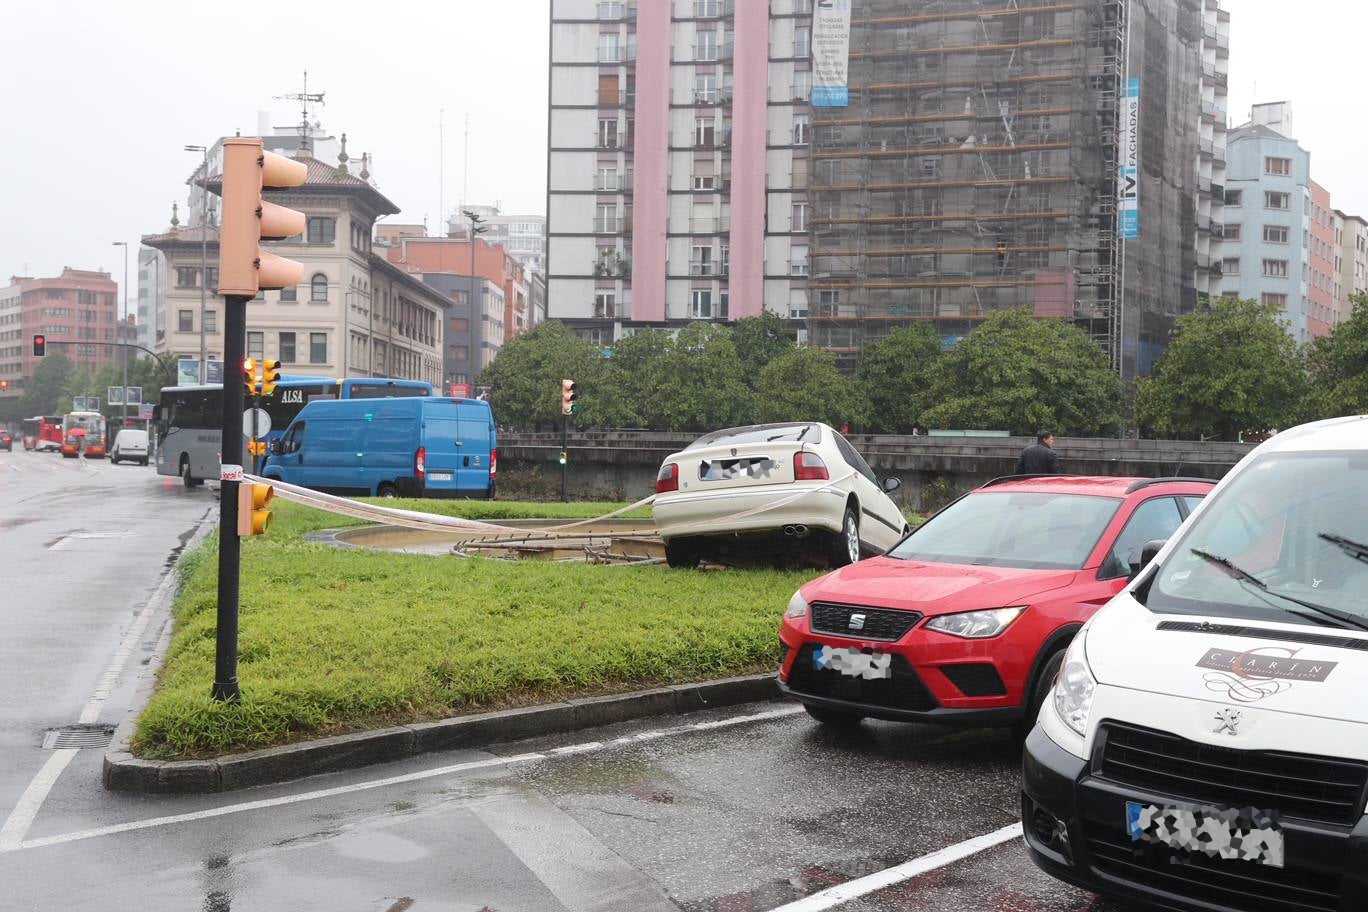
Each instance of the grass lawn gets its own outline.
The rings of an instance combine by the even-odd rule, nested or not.
[[[339,549],[303,540],[306,532],[354,524],[352,520],[276,500],[270,534],[243,542],[239,676],[244,701],[237,706],[209,700],[214,670],[217,551],[215,536],[187,558],[174,611],[175,631],[156,692],[138,722],[134,751],[147,759],[207,756],[330,734],[587,694],[607,693],[772,669],[778,661],[778,621],[794,589],[821,571],[673,571],[663,567],[607,567],[381,553]],[[385,502],[390,505],[489,520],[538,517],[591,518],[621,504],[531,504],[425,500]]]

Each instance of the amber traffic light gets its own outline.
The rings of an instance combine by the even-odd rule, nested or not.
[[[306,181],[307,168],[303,163],[264,151],[260,139],[232,138],[223,142],[222,211],[219,274],[219,292],[226,296],[254,297],[262,290],[278,289],[299,284],[303,278],[303,264],[264,252],[259,245],[262,240],[276,240],[303,233],[306,221],[305,214],[263,201],[262,188],[297,187]]]
[[[575,414],[577,410],[577,405],[578,391],[577,384],[572,379],[563,379],[562,384],[562,415],[569,416]]]
[[[265,397],[273,395],[276,385],[280,378],[280,360],[264,360],[261,365],[261,375],[260,396]]]
[[[272,485],[245,481],[239,484],[238,495],[238,532],[241,537],[264,534],[268,529],[271,522],[271,512],[268,508],[274,497],[274,490]]]

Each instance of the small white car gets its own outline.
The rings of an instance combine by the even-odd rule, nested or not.
[[[899,478],[879,479],[853,446],[829,425],[811,422],[746,426],[715,431],[697,439],[689,447],[666,458],[658,473],[653,513],[671,567],[693,567],[705,559],[732,563],[794,551],[829,565],[842,566],[893,547],[909,529],[901,510],[888,495],[900,486]]]
[[[1039,867],[1069,883],[1175,910],[1368,910],[1368,697],[1368,415],[1317,422],[1278,434],[1244,457],[1169,541],[1146,544],[1147,567],[1074,638],[1024,753],[1022,812],[1027,849]]]
[[[136,462],[144,466],[148,465],[149,457],[149,436],[147,431],[140,429],[126,428],[118,431],[110,455],[110,464],[116,464],[122,461]]]

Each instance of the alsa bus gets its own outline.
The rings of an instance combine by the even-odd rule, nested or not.
[[[74,411],[65,414],[62,419],[62,435],[61,452],[64,458],[74,458],[79,456],[83,445],[85,456],[92,458],[104,458],[106,454],[106,420],[99,412],[85,411]],[[78,438],[84,438],[83,442]]]
[[[21,426],[21,436],[26,450],[51,451],[59,451],[62,444],[62,416],[39,416],[23,420]]]
[[[180,477],[187,488],[198,486],[206,479],[217,479],[219,475],[222,419],[222,385],[206,385],[163,388],[154,415],[157,450],[157,470],[159,474]],[[274,394],[261,404],[270,417],[272,429],[265,438],[269,442],[279,437],[305,404],[316,399],[396,398],[434,395],[432,384],[422,381],[375,378],[324,378],[288,374],[278,382]]]

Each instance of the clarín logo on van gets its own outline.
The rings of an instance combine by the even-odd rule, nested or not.
[[[1276,646],[1267,646],[1244,651],[1226,649],[1211,649],[1197,662],[1197,667],[1213,670],[1203,677],[1207,688],[1235,702],[1252,703],[1288,690],[1294,682],[1324,682],[1337,663],[1297,658],[1301,649]]]

